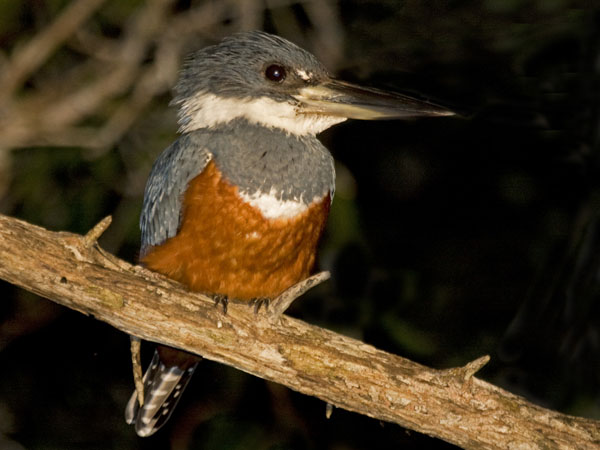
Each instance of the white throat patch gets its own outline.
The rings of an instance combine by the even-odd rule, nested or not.
[[[270,193],[257,192],[251,195],[244,193],[239,194],[244,201],[260,211],[263,216],[267,219],[289,219],[293,218],[307,210],[310,205],[300,200],[282,200],[277,198],[275,190],[271,189]],[[319,201],[316,197],[313,201]]]
[[[199,93],[190,99],[181,103],[181,117],[186,118],[185,122],[181,125],[180,132],[189,132],[197,129],[213,127],[217,125],[227,123],[238,118],[245,118],[251,123],[259,124],[271,128],[279,128],[288,133],[300,136],[315,135],[337,123],[343,122],[347,118],[314,114],[303,114],[293,103],[279,102],[266,98],[254,98],[242,99],[221,97],[208,93]]]

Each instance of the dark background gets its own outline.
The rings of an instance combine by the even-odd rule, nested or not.
[[[428,97],[460,111],[463,117],[400,122],[346,122],[323,133],[321,139],[337,159],[338,187],[326,234],[322,242],[319,267],[333,271],[333,280],[318,287],[294,304],[289,314],[436,368],[462,365],[486,353],[493,358],[478,376],[543,406],[574,415],[600,419],[600,146],[600,14],[584,2],[562,1],[342,1],[316,13],[309,3],[286,2],[268,8],[258,1],[250,21],[230,1],[214,22],[185,36],[184,51],[199,48],[241,28],[261,28],[279,34],[318,54],[342,79]],[[448,448],[452,445],[339,409],[326,421],[324,403],[218,364],[203,361],[170,423],[152,438],[140,439],[123,421],[123,409],[132,389],[128,336],[108,326],[0,281],[0,449],[277,449]],[[139,240],[138,221],[145,178],[156,155],[175,138],[176,126],[168,89],[154,91],[123,133],[99,150],[92,145],[60,145],[60,139],[32,138],[1,149],[0,212],[52,229],[84,233],[107,214],[116,219],[99,243],[128,261],[135,261]],[[53,21],[70,2],[39,0],[28,2],[1,2],[0,15],[1,68],[15,52]],[[81,37],[71,37],[12,94],[15,102],[32,97],[89,57],[79,46]],[[89,33],[117,43],[124,37],[125,26],[145,2],[108,0],[82,27]],[[135,82],[74,125],[93,130],[134,90]],[[176,1],[167,9],[170,16],[187,14],[205,2]],[[151,45],[141,64],[151,64],[155,56]],[[0,109],[0,140],[12,130],[3,127]]]

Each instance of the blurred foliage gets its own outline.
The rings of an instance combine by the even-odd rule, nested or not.
[[[598,275],[600,268],[599,214],[600,210],[600,14],[585,2],[563,0],[539,1],[349,1],[339,2],[337,12],[344,34],[344,56],[334,64],[341,77],[370,85],[417,93],[453,106],[464,117],[410,122],[345,123],[325,132],[321,137],[338,161],[338,188],[321,253],[320,267],[333,270],[334,280],[311,291],[289,313],[439,369],[462,364],[486,353],[493,359],[480,376],[545,406],[578,415],[600,418],[600,312]],[[220,365],[204,362],[169,425],[154,437],[140,440],[123,422],[122,411],[132,388],[127,336],[95,320],[55,306],[3,283],[0,319],[0,441],[2,448],[52,449],[237,448],[277,449],[448,448],[452,446],[338,409],[325,421],[325,404]],[[52,229],[84,233],[107,214],[116,218],[100,244],[130,261],[135,261],[139,238],[137,223],[145,178],[156,155],[175,138],[176,126],[168,95],[159,95],[116,145],[103,153],[77,148],[37,147],[12,150],[10,185],[0,204],[0,211]],[[51,21],[69,1],[39,0],[27,2],[0,2],[0,38],[3,59]],[[260,26],[310,47],[304,33],[319,26],[307,19],[302,3],[285,4],[260,14]],[[118,40],[124,23],[142,1],[108,1],[86,25]],[[82,56],[67,44],[27,84],[30,91]],[[173,8],[179,13],[202,2],[178,1]],[[241,17],[213,27],[233,30]]]

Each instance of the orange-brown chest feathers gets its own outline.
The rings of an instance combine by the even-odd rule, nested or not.
[[[289,287],[307,277],[315,262],[316,248],[328,215],[330,203],[329,194],[321,201],[312,203],[305,211],[290,219],[266,219],[260,211],[242,200],[237,188],[224,179],[215,164],[211,161],[202,172],[189,183],[183,199],[183,215],[178,233],[160,245],[150,248],[141,260],[147,267],[185,284],[192,290],[223,295],[242,300],[257,298],[273,298]]]

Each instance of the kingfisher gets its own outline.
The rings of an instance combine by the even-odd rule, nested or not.
[[[179,138],[162,152],[153,165],[145,190],[140,222],[141,234],[140,262],[149,269],[182,283],[190,290],[210,295],[226,307],[228,299],[251,303],[274,299],[285,290],[309,276],[315,264],[317,245],[324,229],[335,189],[334,159],[316,137],[322,131],[349,118],[367,120],[412,118],[426,116],[450,116],[453,112],[441,106],[409,96],[360,86],[335,79],[313,55],[285,39],[259,30],[234,34],[216,44],[197,51],[186,60],[175,88],[172,104],[178,108]],[[134,425],[138,436],[150,436],[167,421],[201,358],[169,347],[158,346],[144,377],[144,403],[141,407],[134,392],[126,408],[126,422]]]

